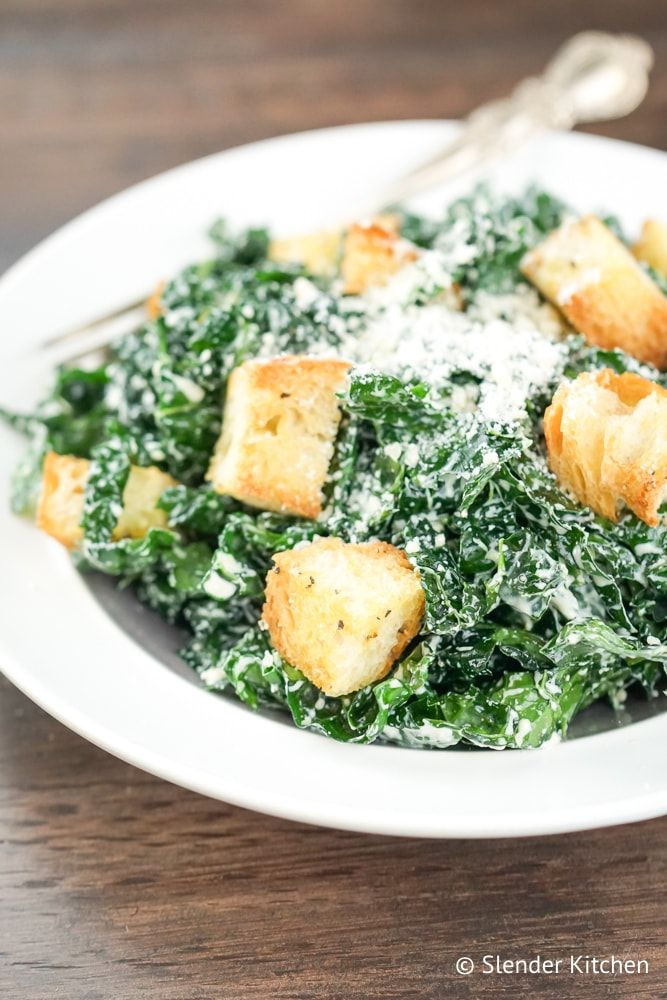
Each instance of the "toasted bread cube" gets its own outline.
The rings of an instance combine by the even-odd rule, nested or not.
[[[616,522],[624,505],[649,525],[657,525],[660,520],[659,508],[667,498],[667,391],[652,381],[631,373],[619,375],[608,369],[583,373],[572,382],[560,386],[545,413],[544,424],[549,463],[561,486],[598,513]]]
[[[341,250],[343,235],[343,230],[324,230],[304,235],[272,240],[269,246],[268,256],[270,260],[280,263],[299,263],[304,265],[307,270],[316,275],[329,276],[336,273]]]
[[[274,568],[268,573],[263,618],[274,646],[286,661],[297,668],[328,696],[339,696],[358,690],[385,676],[419,630],[424,611],[424,593],[417,574],[402,551],[386,543],[347,544],[337,538],[320,538],[307,546],[274,555]]]
[[[270,260],[280,263],[301,263],[313,274],[323,276],[331,276],[337,272],[345,233],[343,229],[323,230],[308,234],[272,240],[269,246],[268,256]],[[374,217],[373,222],[390,233],[398,233],[400,224],[399,216],[385,212]]]
[[[379,220],[367,225],[357,224],[350,227],[345,236],[341,266],[341,273],[344,284],[344,291],[349,294],[360,294],[372,286],[383,285],[405,265],[416,260],[420,254],[418,248],[408,241],[401,238],[396,229]]]
[[[84,492],[90,464],[88,460],[71,456],[48,452],[44,458],[41,493],[36,518],[37,526],[67,547],[72,548],[80,541],[83,535],[80,525],[83,509]]]
[[[37,526],[69,548],[75,547],[84,538],[80,524],[83,512],[84,492],[90,465],[89,460],[50,452],[45,457],[43,469],[42,489],[37,513]],[[177,484],[173,478],[155,467],[142,468],[132,465],[123,496],[123,509],[113,534],[114,540],[143,537],[151,527],[167,527],[167,513],[155,507],[163,491]]]
[[[336,393],[344,389],[350,364],[344,360],[301,356],[282,356],[268,360],[250,360],[235,369],[229,378],[222,430],[207,475],[216,491],[230,495],[249,506],[316,519],[322,510],[322,490],[328,473],[341,414]]]
[[[563,224],[523,258],[521,271],[544,295],[560,308],[572,325],[591,343],[607,349],[620,348],[637,358],[663,369],[667,367],[667,299],[626,248],[600,220],[591,215],[578,221]]]
[[[178,485],[177,481],[168,474],[153,466],[147,467],[132,466],[123,494],[123,509],[113,534],[114,541],[124,538],[141,538],[152,528],[166,528],[168,524],[168,514],[155,506],[166,489]]]
[[[667,277],[667,224],[649,218],[644,222],[640,238],[633,248],[635,257],[653,268],[661,274]]]

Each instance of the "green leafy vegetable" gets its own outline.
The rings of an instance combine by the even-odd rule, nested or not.
[[[12,503],[17,512],[34,513],[44,455],[48,450],[85,457],[91,462],[83,504],[83,542],[76,556],[79,566],[113,575],[164,618],[185,628],[190,637],[182,655],[212,691],[232,693],[250,707],[288,712],[296,725],[342,741],[367,743],[380,738],[409,747],[448,747],[460,742],[496,749],[534,747],[565,734],[576,713],[600,697],[615,701],[633,683],[653,694],[667,662],[667,527],[652,528],[626,513],[616,525],[602,520],[563,494],[546,466],[540,417],[560,380],[602,366],[648,374],[667,386],[667,378],[619,352],[594,349],[570,331],[563,340],[552,327],[559,326],[519,274],[521,256],[561,222],[565,209],[557,199],[533,189],[520,198],[498,199],[482,188],[433,219],[399,211],[403,236],[427,251],[399,300],[385,291],[362,298],[341,295],[336,282],[268,260],[269,234],[258,227],[234,236],[222,220],[212,227],[213,257],[178,274],[160,293],[160,315],[114,345],[108,361],[96,370],[64,369],[57,373],[52,391],[32,415],[0,414],[30,441],[28,451],[15,476]],[[266,576],[275,553],[311,542],[316,535],[337,535],[348,541],[384,540],[404,549],[421,576],[427,607],[421,633],[385,678],[347,697],[329,698],[275,652],[260,622]],[[234,367],[253,357],[282,353],[337,353],[357,361],[341,400],[342,416],[321,519],[316,522],[255,510],[215,492],[204,479],[221,425],[227,379]],[[142,538],[114,540],[131,464],[158,466],[180,482],[159,498],[169,527],[150,529]],[[380,330],[379,361],[363,352],[364,339],[379,321],[390,332],[398,314],[406,322],[385,354]],[[519,330],[516,351],[500,357],[523,382],[519,404],[512,400],[515,384],[494,370],[494,351]],[[429,315],[445,340],[412,341],[413,327]],[[453,312],[445,301],[453,283],[461,289],[467,313]],[[391,358],[409,339],[409,362],[401,369]],[[532,356],[546,342],[544,366]],[[474,346],[483,333],[489,357]]]

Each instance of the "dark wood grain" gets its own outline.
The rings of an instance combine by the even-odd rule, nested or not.
[[[92,747],[40,711],[5,681],[0,686],[0,998],[37,1000],[320,998],[482,998],[513,993],[518,996],[651,998],[667,997],[666,820],[556,838],[474,843],[386,839],[303,827],[212,802],[148,776]],[[518,77],[537,71],[564,37],[585,26],[640,31],[653,43],[658,59],[651,93],[641,111],[601,132],[667,148],[667,16],[663,0],[537,3],[532,0],[448,4],[435,0],[246,0],[242,2],[163,0],[0,0],[0,208],[0,264],[5,265],[66,218],[128,184],[191,158],[234,144],[292,130],[371,119],[460,116],[481,101],[507,91]],[[648,959],[650,974],[633,978],[456,976],[453,963],[458,956],[563,957],[572,952]]]

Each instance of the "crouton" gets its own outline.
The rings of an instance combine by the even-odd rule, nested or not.
[[[344,284],[344,291],[349,294],[360,294],[372,286],[386,284],[389,278],[407,264],[417,259],[419,251],[415,245],[400,237],[395,228],[387,228],[387,222],[383,226],[378,220],[366,225],[356,224],[350,227],[345,236],[341,266],[341,273]]]
[[[667,278],[667,224],[650,219],[644,222],[640,238],[633,248],[633,253],[637,259],[647,264]]]
[[[80,523],[82,517],[84,492],[90,463],[85,459],[49,452],[44,458],[41,493],[37,511],[36,521],[39,528],[56,539],[68,548],[73,548],[82,538]]]
[[[391,212],[382,212],[372,216],[371,221],[374,225],[378,226],[388,232],[396,235],[400,235],[401,219],[401,215]]]
[[[573,382],[560,385],[543,418],[549,465],[563,488],[597,513],[616,521],[624,505],[653,527],[660,522],[660,507],[667,497],[667,391],[650,380],[631,373],[619,375],[608,369],[583,373]]]
[[[232,372],[228,384],[222,432],[216,446],[207,476],[216,491],[230,495],[251,506],[316,519],[322,510],[322,490],[333,454],[335,439],[341,415],[336,393],[345,387],[349,363],[338,359],[283,356],[272,359],[247,361]]]
[[[80,524],[82,518],[84,494],[90,463],[85,459],[49,452],[45,457],[43,469],[42,489],[37,513],[37,526],[69,548],[73,548],[82,541],[83,534]],[[167,527],[167,513],[155,507],[160,495],[169,487],[177,484],[173,478],[155,467],[144,468],[132,466],[123,497],[123,509],[113,534],[114,541],[127,537],[136,538],[143,537],[151,527]]]
[[[154,466],[146,467],[132,466],[123,494],[123,509],[113,533],[114,540],[125,538],[141,538],[152,528],[166,528],[168,524],[168,514],[155,506],[165,490],[179,484],[171,476]]]
[[[269,246],[268,256],[270,260],[280,263],[300,263],[313,274],[321,276],[332,276],[337,272],[343,246],[345,229],[323,230],[308,234],[272,240]],[[384,213],[373,217],[373,223],[390,233],[398,234],[401,219],[396,214]]]
[[[417,574],[402,551],[387,543],[347,544],[337,538],[320,538],[307,546],[274,555],[274,568],[268,573],[263,618],[268,628],[272,643],[287,663],[296,667],[327,695],[338,696],[356,691],[385,676],[419,630],[425,607],[424,594]]]
[[[565,223],[525,256],[521,265],[522,272],[544,295],[560,308],[572,325],[591,343],[607,349],[620,348],[639,359],[653,364],[660,369],[667,368],[667,299],[626,248],[600,220],[592,215],[575,222]]]
[[[343,234],[343,230],[324,230],[310,234],[271,241],[268,254],[270,260],[280,263],[302,263],[307,270],[316,275],[325,276],[331,276],[336,273],[341,249]]]

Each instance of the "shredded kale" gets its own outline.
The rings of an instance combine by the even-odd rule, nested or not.
[[[204,478],[220,431],[227,380],[233,368],[249,358],[284,353],[345,353],[368,323],[363,300],[341,294],[336,282],[269,260],[269,234],[261,228],[234,235],[221,220],[210,229],[216,252],[210,260],[185,269],[160,292],[161,314],[112,346],[109,360],[96,370],[61,369],[50,394],[32,415],[0,414],[29,439],[29,449],[15,476],[12,503],[17,512],[34,513],[45,452],[75,455],[91,460],[83,504],[83,541],[75,557],[80,568],[111,574],[169,622],[177,623],[191,634],[182,655],[210,690],[230,692],[250,707],[289,712],[296,725],[342,741],[367,743],[379,738],[406,746],[444,748],[459,742],[496,749],[534,747],[565,733],[576,713],[600,697],[614,700],[633,683],[653,695],[667,661],[667,527],[651,528],[628,512],[616,524],[603,520],[562,493],[546,465],[540,418],[560,380],[600,366],[646,373],[646,368],[619,351],[598,351],[572,332],[564,339],[553,375],[527,391],[524,410],[517,419],[482,421],[476,412],[485,377],[464,359],[452,363],[448,379],[440,384],[412,372],[404,377],[364,363],[354,368],[341,404],[343,415],[325,494],[325,513],[317,522],[255,510],[214,491]],[[259,623],[267,574],[274,554],[311,541],[318,535],[337,535],[347,541],[384,540],[404,549],[419,572],[427,604],[422,632],[386,677],[350,696],[329,698],[276,652]],[[565,205],[534,189],[519,199],[496,199],[483,189],[453,204],[436,220],[398,211],[403,236],[436,255],[472,310],[487,296],[496,298],[528,290],[518,268],[523,254],[563,220]],[[114,539],[131,465],[156,466],[179,481],[158,500],[169,522],[137,538]],[[437,301],[443,287],[431,276],[409,299],[414,307]]]

